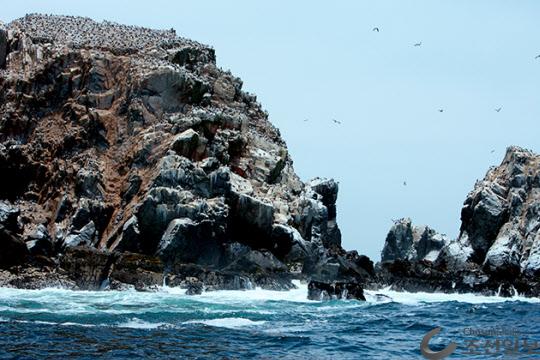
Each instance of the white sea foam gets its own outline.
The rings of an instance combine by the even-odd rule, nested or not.
[[[150,329],[167,328],[171,328],[175,327],[173,324],[158,322],[157,323],[144,321],[140,319],[136,318],[133,318],[125,322],[119,323],[114,326],[122,328],[143,329]]]
[[[194,297],[199,301],[224,304],[231,303],[262,302],[260,301],[278,301],[301,302],[310,302],[307,298],[307,284],[297,281],[293,281],[294,285],[298,288],[286,291],[278,291],[266,290],[258,288],[251,290],[240,291],[234,290],[225,290],[206,292],[200,295]]]
[[[32,320],[8,319],[0,318],[0,322],[9,322],[29,324],[49,325],[54,326],[64,326],[87,327],[117,327],[122,328],[145,329],[168,328],[173,326],[172,324],[162,323],[156,323],[146,322],[136,318],[120,323],[112,325],[108,324],[92,324],[72,322],[56,322],[50,321]]]
[[[101,325],[89,324],[80,323],[72,322],[62,322],[64,323],[59,323],[59,325],[64,326],[72,326],[89,327],[94,327],[99,326]]]
[[[205,307],[200,310],[201,311],[206,314],[236,314],[240,312],[249,314],[266,315],[271,315],[276,314],[276,311],[273,311],[265,310],[257,308],[251,309],[243,308],[239,309],[237,308],[231,309],[229,310],[220,308],[216,309],[214,309],[210,307]]]
[[[244,318],[232,317],[227,318],[221,318],[205,320],[193,320],[184,322],[184,324],[202,324],[215,327],[221,327],[234,329],[238,328],[247,327],[257,326],[261,325],[265,323],[265,321],[255,321],[248,319]]]
[[[463,294],[455,293],[437,293],[417,292],[415,293],[394,291],[387,288],[374,291],[368,290],[365,291],[366,300],[371,303],[381,303],[394,302],[406,305],[417,305],[427,303],[449,302],[454,301],[473,304],[492,303],[498,303],[518,301],[533,303],[540,303],[540,299],[536,298],[529,298],[521,296],[516,296],[508,298],[497,296],[487,296],[467,293]],[[385,295],[383,296],[377,296],[377,294]]]
[[[14,313],[29,315],[41,313],[46,314],[76,315],[91,314],[106,314],[112,316],[149,314],[156,313],[189,313],[196,311],[225,316],[238,316],[240,312],[264,315],[269,315],[276,310],[271,303],[278,302],[290,302],[310,308],[310,312],[320,312],[331,311],[331,308],[345,308],[392,302],[410,305],[455,301],[465,303],[479,304],[484,303],[502,303],[516,301],[540,303],[540,299],[517,296],[510,298],[469,294],[417,293],[397,292],[387,288],[374,291],[370,290],[365,291],[367,302],[345,301],[333,302],[328,304],[313,306],[320,302],[307,300],[307,284],[295,281],[297,288],[287,291],[273,291],[260,289],[241,291],[213,291],[194,296],[186,295],[184,289],[164,287],[160,292],[138,292],[134,290],[120,291],[76,291],[59,289],[25,290],[6,288],[0,288],[0,315],[5,318],[7,313]],[[145,324],[134,322],[126,326],[153,327],[167,324]]]

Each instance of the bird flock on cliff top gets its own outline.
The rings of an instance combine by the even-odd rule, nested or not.
[[[106,48],[132,50],[142,50],[146,48],[165,43],[179,42],[188,43],[195,43],[194,41],[178,37],[174,29],[166,30],[157,30],[137,26],[123,25],[108,21],[96,22],[90,18],[74,16],[46,15],[37,14],[27,14],[27,15],[10,23],[9,25],[22,29],[34,39],[52,40],[59,43],[70,44],[75,47]]]

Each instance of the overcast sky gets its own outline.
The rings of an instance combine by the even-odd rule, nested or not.
[[[378,260],[392,218],[411,217],[416,224],[426,224],[455,238],[459,230],[461,205],[476,180],[483,177],[489,167],[500,162],[508,145],[518,145],[540,152],[540,59],[534,59],[540,52],[540,1],[432,1],[307,1],[89,1],[67,1],[12,1],[2,4],[0,19],[5,22],[32,12],[78,15],[155,28],[175,28],[178,34],[211,45],[216,49],[218,65],[243,79],[245,89],[256,94],[287,142],[298,173],[304,181],[316,176],[334,177],[339,182],[338,219],[343,235],[343,245]],[[340,120],[341,125],[333,124],[332,119]]]

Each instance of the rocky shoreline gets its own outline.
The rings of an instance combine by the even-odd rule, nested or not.
[[[291,290],[295,279],[307,281],[309,299],[353,298],[364,300],[363,290],[389,286],[408,291],[476,292],[486,294],[539,296],[540,240],[540,157],[517,147],[510,147],[501,166],[491,169],[464,202],[460,238],[451,241],[428,227],[415,228],[407,218],[399,221],[391,228],[378,265],[356,252],[342,249],[336,206],[339,185],[332,179],[315,179],[303,183],[296,174],[285,143],[254,96],[242,90],[242,80],[217,67],[213,48],[177,36],[174,30],[154,30],[70,16],[29,15],[0,27],[0,243],[0,286],[34,289],[53,287],[83,290],[156,290],[162,285],[183,287],[190,294],[223,289],[241,290],[256,287],[275,290]]]

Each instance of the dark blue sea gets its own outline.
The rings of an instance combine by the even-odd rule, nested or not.
[[[337,300],[328,302],[308,301],[306,285],[299,285],[298,289],[286,292],[277,292],[261,290],[208,292],[198,296],[186,296],[183,290],[167,288],[157,292],[113,291],[91,292],[55,289],[33,290],[0,289],[0,359],[56,359],[133,358],[176,359],[185,358],[208,359],[421,359],[420,342],[426,333],[439,326],[442,330],[429,341],[430,349],[437,351],[454,342],[459,346],[449,358],[500,359],[507,358],[540,359],[540,327],[540,302],[519,297],[508,299],[470,295],[455,295],[393,292],[389,290],[367,291],[367,302]]]

